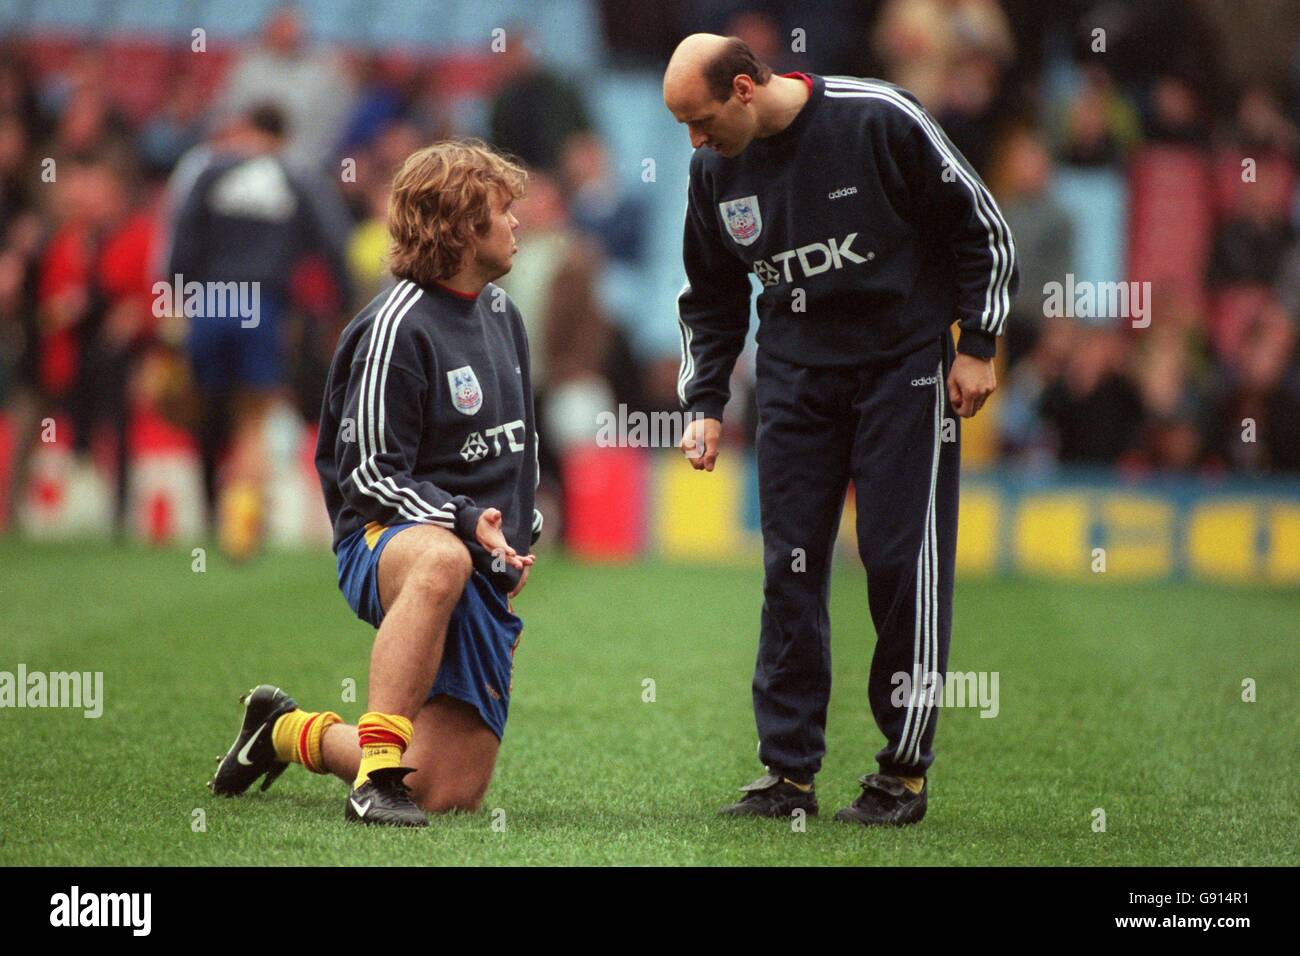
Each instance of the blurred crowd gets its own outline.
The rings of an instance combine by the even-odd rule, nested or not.
[[[214,510],[221,474],[261,481],[249,429],[278,401],[312,422],[338,330],[385,282],[387,186],[402,159],[425,142],[450,135],[477,135],[525,160],[531,171],[517,268],[503,281],[529,325],[548,473],[568,446],[595,434],[573,408],[673,409],[677,356],[638,351],[628,330],[638,322],[675,323],[675,316],[629,315],[636,291],[607,292],[645,263],[646,195],[615,168],[588,101],[590,81],[545,58],[523,30],[499,52],[454,59],[317,46],[299,10],[273,10],[256,36],[217,57],[157,44],[124,61],[96,41],[58,45],[57,56],[23,33],[0,41],[0,408],[12,436],[11,485],[21,487],[27,454],[50,415],[68,423],[79,461],[101,442],[112,448],[121,501],[133,410],[148,407],[195,436]],[[609,69],[655,72],[684,31],[703,29],[740,35],[777,69],[883,76],[915,92],[985,177],[1015,231],[1023,278],[1000,361],[1001,395],[990,405],[1000,459],[1039,467],[1057,462],[1164,471],[1294,472],[1300,470],[1300,385],[1295,336],[1300,303],[1297,179],[1300,52],[1295,4],[1260,2],[1268,16],[1233,14],[1234,3],[1144,0],[1124,5],[1023,0],[918,0],[802,5],[792,2],[631,4],[596,2]],[[266,360],[241,360],[177,309],[158,310],[153,284],[178,272],[197,281],[258,278],[263,284]],[[1048,316],[1045,287],[1071,276],[1082,282],[1150,281],[1149,326],[1122,316]],[[828,42],[791,43],[799,30]]]

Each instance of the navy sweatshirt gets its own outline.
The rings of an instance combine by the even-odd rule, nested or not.
[[[246,157],[213,152],[178,208],[165,269],[167,279],[179,273],[187,281],[257,281],[265,295],[286,299],[293,265],[308,252],[324,254],[345,298],[349,293],[345,256],[350,224],[345,208],[330,185],[295,172],[277,155]]]
[[[467,544],[475,565],[503,593],[513,589],[521,573],[485,551],[476,541],[475,530],[483,509],[493,506],[503,512],[503,532],[511,547],[525,555],[541,530],[541,515],[533,509],[537,475],[537,448],[527,340],[520,315],[503,290],[489,283],[476,298],[440,286],[422,287],[403,279],[370,302],[343,331],[330,369],[322,411],[315,461],[334,530],[333,546],[369,523],[432,523],[453,531]]]
[[[790,363],[811,367],[853,365],[897,359],[923,346],[957,320],[962,328],[959,351],[983,358],[993,357],[1018,280],[1014,243],[1008,226],[980,178],[911,94],[882,80],[811,76],[811,95],[789,126],[772,136],[755,140],[733,159],[701,147],[692,155],[684,243],[687,284],[679,298],[682,357],[678,391],[684,409],[718,419],[729,396],[729,379],[748,329],[751,272],[760,280],[758,347]]]

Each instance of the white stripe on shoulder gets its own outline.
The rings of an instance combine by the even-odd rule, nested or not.
[[[384,427],[384,389],[397,328],[402,318],[424,293],[411,282],[401,281],[394,289],[379,311],[372,326],[368,350],[359,390],[357,431],[361,461],[350,475],[359,490],[396,511],[408,520],[454,527],[454,514],[450,509],[434,507],[410,489],[398,487],[391,477],[382,475],[374,458],[387,449]]]
[[[905,112],[914,119],[933,147],[942,157],[972,195],[977,216],[989,235],[989,249],[992,263],[980,328],[995,334],[1001,334],[1009,310],[1010,298],[1008,290],[1015,254],[1014,239],[994,200],[972,170],[956,153],[938,125],[919,107],[892,87],[877,81],[826,77],[826,96],[833,98],[869,98],[888,103]]]

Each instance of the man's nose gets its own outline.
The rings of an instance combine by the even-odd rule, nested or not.
[[[704,134],[694,131],[690,131],[690,140],[693,148],[698,149],[706,142],[707,138]]]

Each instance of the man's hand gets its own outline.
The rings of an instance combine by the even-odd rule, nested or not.
[[[529,567],[526,565],[523,569],[522,574],[515,588],[509,593],[508,597],[512,599],[518,595],[523,589],[529,576]]]
[[[988,397],[995,391],[997,386],[993,359],[986,360],[959,353],[954,360],[947,381],[949,400],[958,415],[965,418],[973,417],[980,409]]]
[[[502,513],[496,508],[487,508],[482,513],[476,527],[476,538],[479,544],[495,558],[499,558],[514,568],[522,570],[533,563],[534,559],[532,555],[520,556],[508,543],[502,531]]]
[[[680,447],[695,470],[713,471],[719,450],[722,427],[720,420],[708,418],[693,418],[686,426]]]

